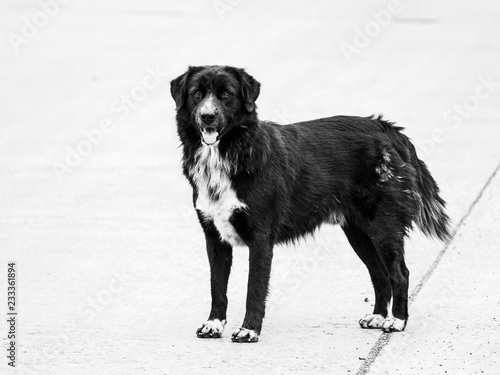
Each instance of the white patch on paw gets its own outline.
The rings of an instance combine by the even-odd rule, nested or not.
[[[219,319],[215,319],[213,320],[209,320],[200,327],[197,331],[197,335],[200,337],[219,337],[222,335],[224,328],[226,324],[226,320],[224,320],[220,321]]]
[[[360,320],[359,321],[360,326],[363,328],[380,328],[382,327],[385,320],[386,320],[382,315],[378,314],[368,314]]]
[[[242,328],[238,329],[240,330],[234,332],[232,336],[232,341],[239,342],[257,342],[259,337],[255,331],[250,329]]]
[[[386,332],[400,332],[404,330],[406,326],[406,320],[404,320],[397,318],[388,318],[383,322],[382,329]]]

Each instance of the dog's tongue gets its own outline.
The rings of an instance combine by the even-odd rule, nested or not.
[[[203,141],[208,145],[212,145],[213,144],[217,141],[218,133],[216,130],[212,129],[203,129],[202,132]]]

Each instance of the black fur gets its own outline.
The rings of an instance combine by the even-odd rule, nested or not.
[[[260,334],[265,308],[274,245],[293,241],[314,231],[322,224],[333,221],[341,225],[352,247],[367,267],[373,282],[376,299],[374,313],[385,317],[392,294],[393,298],[392,316],[406,321],[408,317],[408,272],[404,259],[404,239],[415,222],[424,234],[446,241],[450,239],[449,222],[437,185],[424,163],[417,158],[415,148],[399,127],[379,117],[337,116],[283,126],[258,120],[255,104],[261,84],[241,69],[222,66],[192,67],[171,83],[171,91],[176,103],[178,132],[183,148],[183,170],[193,188],[193,201],[196,207],[199,187],[190,172],[200,160],[197,155],[201,147],[218,148],[218,157],[227,164],[231,186],[237,197],[246,207],[235,208],[229,221],[241,240],[249,247],[250,261],[246,313],[242,326]],[[226,292],[232,257],[232,246],[222,239],[215,223],[198,209],[198,215],[205,234],[211,274],[212,308],[208,319],[226,320],[227,303]],[[210,96],[216,125],[196,121],[196,114]],[[210,126],[219,135],[216,145],[203,146],[201,128]],[[199,337],[221,337],[212,333],[203,334]],[[203,173],[209,174],[215,171],[206,167]],[[237,341],[246,341],[240,337],[232,336]],[[214,202],[221,197],[211,195]]]

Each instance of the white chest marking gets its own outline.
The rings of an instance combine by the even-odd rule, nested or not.
[[[195,205],[206,220],[212,220],[219,233],[222,240],[227,242],[233,246],[243,246],[244,243],[233,227],[229,220],[235,210],[240,209],[245,209],[247,206],[237,198],[236,194],[231,185],[230,174],[229,176],[231,165],[219,155],[218,142],[210,146],[204,144],[197,152],[195,156],[195,165],[190,169],[189,173],[197,187],[198,195]]]
[[[347,223],[343,214],[339,212],[332,212],[327,221],[329,223],[333,225],[338,225],[343,226]]]

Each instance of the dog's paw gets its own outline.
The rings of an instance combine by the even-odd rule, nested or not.
[[[387,333],[392,332],[400,332],[404,330],[408,321],[396,318],[389,318],[384,321],[384,322],[382,326],[382,330]]]
[[[226,324],[226,320],[220,321],[218,318],[213,320],[209,320],[201,326],[201,327],[197,329],[196,333],[199,338],[220,338]]]
[[[248,329],[242,327],[237,331],[235,331],[232,335],[232,341],[241,343],[248,342],[258,342],[259,337],[257,333],[254,330]]]
[[[382,315],[378,314],[369,314],[359,320],[359,324],[362,328],[369,329],[382,328],[384,323],[386,320]]]

